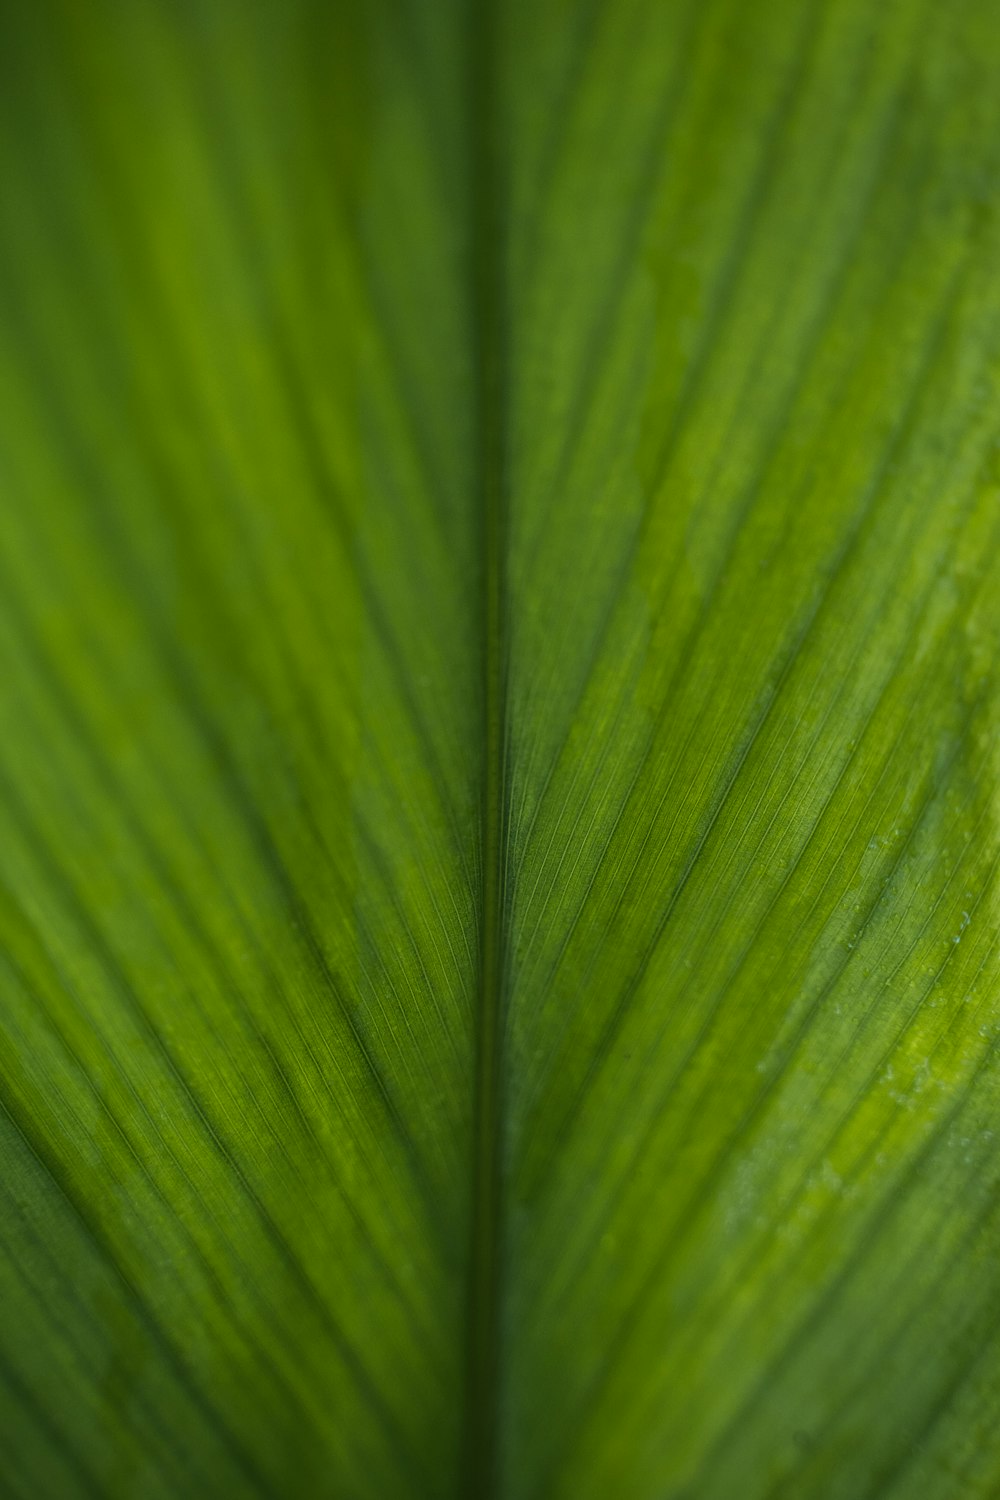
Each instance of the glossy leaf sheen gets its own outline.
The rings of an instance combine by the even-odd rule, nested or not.
[[[341,1500],[954,1500],[1000,1487],[1000,965],[1000,459],[1000,14],[991,0],[467,0],[7,0],[0,69],[0,1493],[28,1500],[319,1497]]]

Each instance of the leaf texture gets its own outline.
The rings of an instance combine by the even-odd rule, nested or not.
[[[1000,881],[1000,16],[990,0],[774,0],[752,7],[725,0],[128,0],[6,0],[0,89],[0,1493],[26,1500],[327,1497],[331,1500],[945,1500],[998,1493],[1000,1402]]]

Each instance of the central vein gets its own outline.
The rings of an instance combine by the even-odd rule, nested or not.
[[[472,221],[470,248],[475,348],[475,411],[477,454],[477,505],[481,527],[480,567],[483,739],[480,824],[479,963],[474,1094],[474,1139],[468,1295],[468,1335],[461,1486],[463,1500],[490,1500],[500,1492],[498,1423],[503,1275],[502,1113],[503,1109],[503,1045],[506,992],[507,830],[508,826],[507,713],[506,492],[504,440],[504,371],[502,222],[495,98],[495,0],[468,0],[470,53],[469,150]]]

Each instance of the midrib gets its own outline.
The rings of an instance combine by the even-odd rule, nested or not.
[[[497,133],[496,84],[497,0],[467,0],[471,235],[469,241],[475,365],[476,487],[474,500],[480,520],[481,640],[483,723],[480,826],[479,952],[474,1093],[471,1236],[468,1267],[468,1340],[463,1413],[462,1500],[492,1500],[501,1493],[498,1418],[501,1363],[501,1307],[504,1277],[502,1160],[503,1068],[507,886],[506,841],[509,793],[505,750],[507,742],[506,496],[504,466],[505,372],[504,368],[502,220]]]

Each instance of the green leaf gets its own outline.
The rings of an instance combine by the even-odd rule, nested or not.
[[[332,0],[8,0],[0,59],[0,1494],[24,1500],[425,1500],[954,1500],[1000,1489],[1000,446],[1000,13],[992,0]]]

